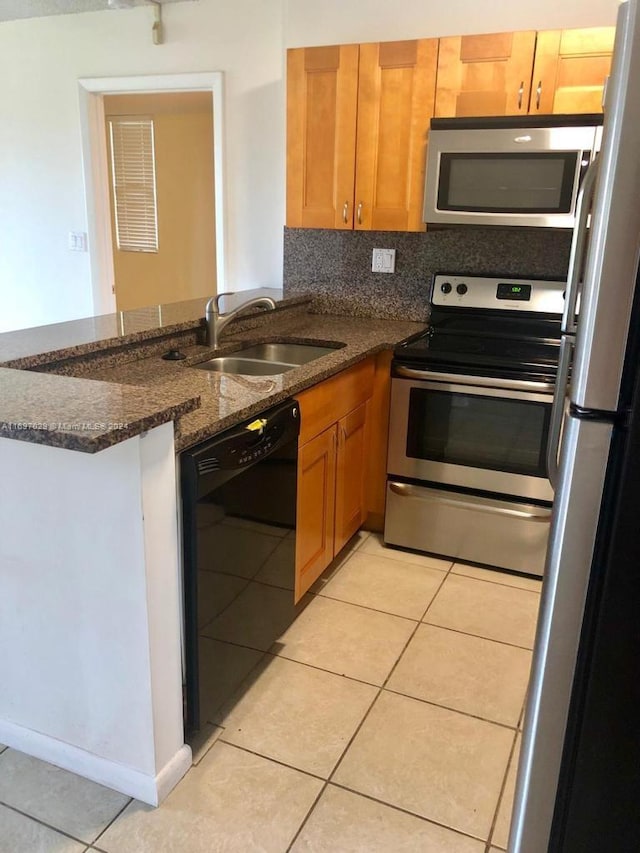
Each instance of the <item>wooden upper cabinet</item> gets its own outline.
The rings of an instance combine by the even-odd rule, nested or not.
[[[536,41],[536,31],[490,34],[440,38],[435,113],[436,117],[482,116],[500,116],[527,113]]]
[[[354,164],[356,128],[359,45],[289,49],[287,56],[287,225],[295,227],[330,228],[353,228]]]
[[[603,84],[610,71],[614,27],[564,30],[511,32],[364,44],[290,49],[287,58],[287,225],[293,227],[421,231],[425,157],[430,117],[500,116],[545,113],[591,113],[601,111]]]
[[[423,231],[422,212],[426,141],[434,105],[438,47],[437,38],[407,41],[364,44],[360,46],[354,212],[354,228],[359,229]]]
[[[533,114],[566,113],[594,113],[602,111],[603,86],[610,71],[615,31],[613,27],[544,31],[538,33],[529,112]]]
[[[399,230],[424,230],[421,218],[426,139],[433,110],[438,47],[437,38],[397,42],[291,49],[287,58],[287,226],[294,227]]]

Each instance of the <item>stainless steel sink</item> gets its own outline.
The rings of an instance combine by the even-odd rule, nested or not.
[[[191,366],[199,369],[217,372],[258,376],[280,374],[292,369],[298,365],[269,361],[265,361],[254,359],[240,358],[232,355],[213,358],[201,363]]]
[[[335,347],[320,346],[309,344],[271,342],[258,344],[233,353],[234,356],[239,358],[256,359],[261,361],[276,362],[292,365],[302,365],[335,351]]]
[[[319,346],[312,344],[284,343],[273,342],[258,344],[235,352],[227,356],[216,357],[192,366],[202,370],[259,376],[280,374],[321,357],[334,351],[336,347]]]

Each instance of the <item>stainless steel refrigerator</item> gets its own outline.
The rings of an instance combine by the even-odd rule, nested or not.
[[[638,391],[640,359],[640,286],[637,279],[640,248],[640,25],[638,0],[631,0],[619,7],[613,65],[606,96],[602,147],[595,165],[585,179],[572,247],[549,459],[550,476],[555,483],[554,513],[546,563],[509,844],[509,853],[543,853],[547,851],[617,853],[640,850],[640,401]]]

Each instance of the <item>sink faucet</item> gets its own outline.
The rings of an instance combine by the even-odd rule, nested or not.
[[[219,310],[219,300],[224,296],[234,295],[231,293],[223,293],[210,298],[206,304],[205,313],[206,326],[207,330],[206,335],[206,343],[214,349],[218,349],[219,343],[219,338],[222,331],[230,322],[242,312],[249,308],[256,307],[263,307],[268,310],[273,310],[277,307],[275,301],[269,297],[258,297],[247,301],[234,310],[221,314]]]

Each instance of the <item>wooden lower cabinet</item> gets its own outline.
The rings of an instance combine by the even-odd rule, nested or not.
[[[374,393],[375,358],[370,358],[298,395],[301,415],[301,425],[298,468],[295,601],[299,600],[331,562],[334,557],[365,522],[368,510],[369,456],[371,429],[369,414]]]
[[[337,423],[336,488],[334,542],[334,556],[339,552],[364,523],[366,514],[365,499],[365,481],[368,445],[366,428],[367,403],[364,403]]]
[[[300,599],[364,522],[366,514],[365,492],[367,448],[366,411],[366,401],[334,425],[300,447],[298,460],[295,602]]]
[[[334,555],[334,527],[337,431],[334,425],[300,448],[298,459],[296,543],[295,602],[299,600],[331,561]]]

